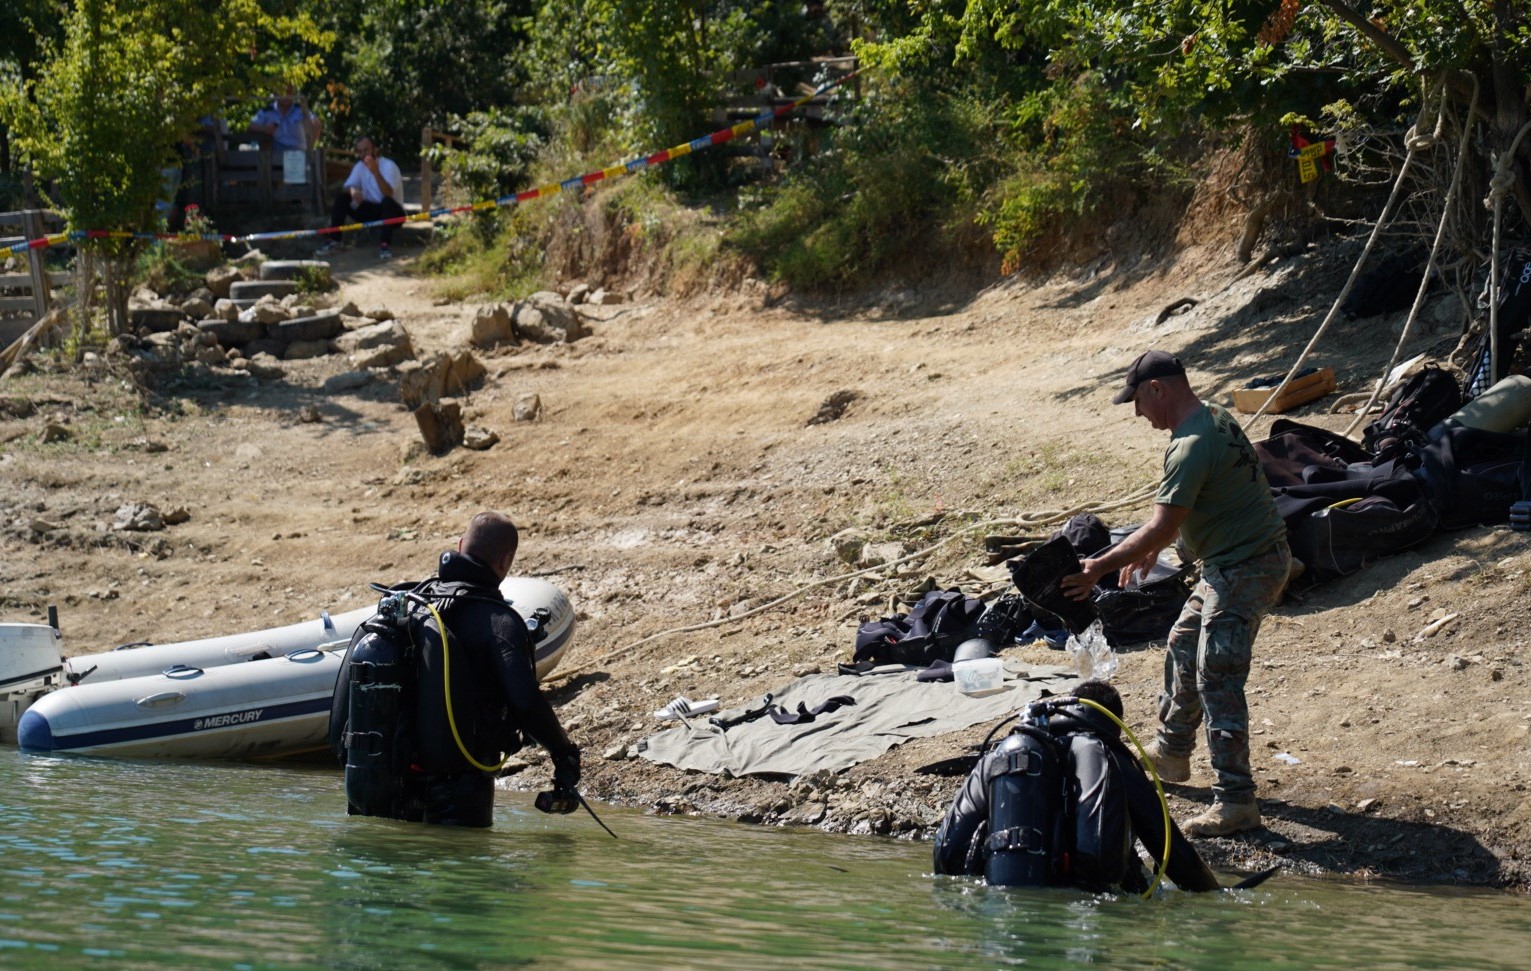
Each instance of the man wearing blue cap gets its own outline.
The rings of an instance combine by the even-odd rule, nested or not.
[[[1134,403],[1136,414],[1172,435],[1164,457],[1164,475],[1150,520],[1103,556],[1082,561],[1082,573],[1063,578],[1064,592],[1085,600],[1100,577],[1118,569],[1124,587],[1135,572],[1145,574],[1177,534],[1190,557],[1201,562],[1201,578],[1168,637],[1158,736],[1148,749],[1161,778],[1172,783],[1189,780],[1189,760],[1203,716],[1214,775],[1214,806],[1188,823],[1185,832],[1195,836],[1222,836],[1261,825],[1249,757],[1246,687],[1254,638],[1264,615],[1282,596],[1292,563],[1285,530],[1253,446],[1227,409],[1201,401],[1189,384],[1182,362],[1164,351],[1150,350],[1139,356],[1128,369],[1125,386],[1112,403]]]

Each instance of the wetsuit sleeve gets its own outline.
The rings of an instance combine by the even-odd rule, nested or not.
[[[534,650],[523,622],[509,610],[494,611],[491,620],[492,642],[491,660],[508,704],[521,730],[532,736],[550,755],[556,758],[577,750],[567,736],[552,707],[539,688],[535,668]]]
[[[1156,789],[1139,764],[1122,750],[1115,753],[1120,771],[1119,776],[1125,784],[1129,816],[1136,836],[1158,865],[1164,852],[1164,814]],[[1170,853],[1166,874],[1182,890],[1201,892],[1223,889],[1217,878],[1171,818],[1170,825]]]
[[[985,760],[980,759],[958,792],[934,839],[933,862],[934,873],[952,875],[974,875],[983,873],[984,862],[982,854],[973,852],[974,839],[983,837],[978,831],[986,828],[988,813],[988,794],[984,779]]]

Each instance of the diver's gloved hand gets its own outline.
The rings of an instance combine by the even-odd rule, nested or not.
[[[555,788],[560,791],[572,791],[576,789],[581,778],[580,751],[577,745],[571,744],[566,751],[554,757],[553,783]]]

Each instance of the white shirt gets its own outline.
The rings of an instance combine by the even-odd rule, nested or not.
[[[358,161],[353,167],[344,184],[346,189],[361,188],[364,202],[381,203],[384,197],[376,177],[363,162]],[[402,174],[397,164],[388,158],[379,156],[377,160],[379,172],[392,188],[392,197],[402,205]]]

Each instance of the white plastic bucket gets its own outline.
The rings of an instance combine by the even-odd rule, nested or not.
[[[1002,659],[991,657],[956,662],[951,666],[958,690],[967,695],[978,696],[990,694],[1002,689],[1004,672]]]

